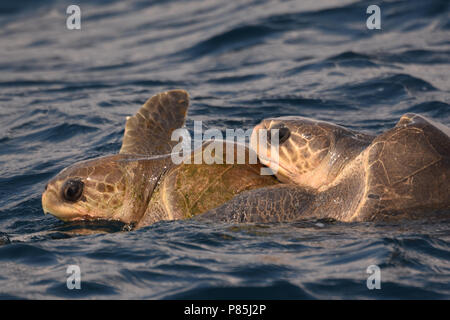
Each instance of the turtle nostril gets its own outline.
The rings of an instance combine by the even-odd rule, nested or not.
[[[44,188],[44,191],[46,191],[48,187],[48,184],[46,184]]]

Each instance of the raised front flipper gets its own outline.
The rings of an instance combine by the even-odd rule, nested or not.
[[[195,217],[194,219],[228,222],[256,222],[260,223],[275,222],[287,222],[297,220],[311,216],[311,205],[314,201],[315,195],[297,186],[291,185],[276,185],[241,193],[221,206],[217,208]]]
[[[185,119],[189,103],[189,97],[187,92],[183,90],[173,90],[157,94],[150,98],[134,116],[127,118],[123,142],[120,150],[120,154],[148,155],[160,155],[170,153],[175,142],[171,142],[171,135],[174,130],[183,126]]]

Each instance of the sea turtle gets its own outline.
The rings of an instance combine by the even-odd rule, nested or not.
[[[172,148],[177,142],[171,141],[171,135],[174,130],[183,126],[189,102],[189,96],[185,90],[173,90],[158,94],[149,99],[135,115],[127,119],[123,141],[119,154],[102,157],[77,163],[63,170],[46,185],[42,198],[43,210],[65,221],[102,219],[119,221],[139,227],[145,226],[161,220],[171,220],[188,218],[215,208],[242,192],[279,183],[274,176],[260,175],[261,163],[249,164],[249,149],[245,147],[246,159],[245,164],[192,163],[174,164],[171,157]],[[213,153],[215,148],[208,148],[213,143],[225,142],[205,142],[202,147],[188,156],[193,157],[200,152],[205,156],[221,157]],[[236,160],[237,148],[232,148]],[[223,151],[228,151],[225,144]]]
[[[416,114],[404,114],[394,128],[376,136],[360,133],[331,123],[300,117],[288,117],[268,119],[264,120],[254,128],[251,140],[251,147],[256,150],[261,161],[275,171],[277,176],[284,184],[259,189],[240,194],[232,200],[200,217],[204,219],[216,219],[226,221],[255,222],[288,221],[306,218],[331,218],[341,221],[391,220],[418,217],[438,211],[448,213],[450,205],[450,128]],[[279,133],[279,149],[278,158],[270,152],[270,140],[265,144],[258,139],[260,129],[265,129],[261,134],[276,128]]]

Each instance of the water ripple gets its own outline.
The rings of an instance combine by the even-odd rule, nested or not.
[[[412,221],[405,223],[341,223],[334,221],[305,221],[289,224],[238,225],[187,221],[163,222],[127,233],[125,226],[108,222],[86,223],[64,223],[42,212],[40,196],[46,181],[62,169],[75,162],[118,152],[122,141],[125,119],[156,92],[177,88],[187,89],[192,97],[186,127],[192,130],[194,120],[202,120],[204,128],[250,128],[264,118],[297,115],[321,119],[376,135],[394,126],[402,114],[410,112],[422,114],[450,126],[450,42],[448,36],[450,3],[445,0],[384,1],[379,4],[382,11],[382,30],[366,29],[366,10],[372,1],[218,1],[114,1],[78,1],[82,11],[82,30],[69,32],[65,25],[65,9],[69,1],[19,1],[5,0],[0,2],[0,196],[0,299],[48,298],[251,299],[448,299],[450,295],[450,226],[448,221]],[[82,290],[67,290],[67,265],[80,265],[82,273]],[[382,269],[382,290],[367,290],[367,266],[375,264]]]

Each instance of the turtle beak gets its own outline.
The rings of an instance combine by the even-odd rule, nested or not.
[[[47,199],[47,194],[44,190],[44,193],[42,195],[42,206],[44,213],[45,216],[49,212],[46,207],[46,204],[48,200]],[[46,188],[47,190],[47,185]]]
[[[57,194],[56,187],[50,184],[47,189],[43,192],[42,197],[42,207],[45,215],[48,213],[63,221],[68,221],[80,219],[86,219],[91,216],[80,211],[80,209],[60,201]]]
[[[264,120],[263,122],[255,126],[252,132],[250,139],[250,147],[257,155],[260,161],[264,164],[269,166],[268,163],[271,163],[271,153],[272,149],[270,143],[270,129],[266,126]]]
[[[57,198],[55,197],[55,193],[53,189],[53,187],[48,187],[48,184],[47,184],[41,198],[42,208],[45,216],[47,214],[55,215],[52,213],[56,210],[52,210],[52,207],[53,209],[55,203],[57,203]]]
[[[255,126],[252,131],[250,139],[250,149],[254,150],[258,155],[258,150],[261,148],[258,148],[260,140],[259,135],[260,134],[259,131],[261,129],[265,129],[265,127],[263,123],[262,123]]]

